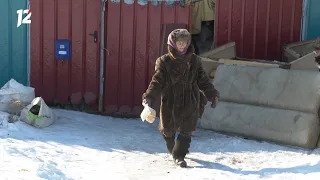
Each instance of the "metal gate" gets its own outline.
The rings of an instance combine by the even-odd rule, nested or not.
[[[173,0],[169,1],[125,0],[108,0],[104,10],[103,0],[30,0],[32,12],[31,35],[31,86],[35,88],[36,96],[41,96],[49,103],[78,105],[84,103],[97,107],[99,97],[103,97],[99,103],[100,107],[109,112],[141,113],[141,95],[146,88],[154,69],[155,60],[160,54],[162,39],[162,25],[182,24],[189,25],[191,21],[190,8],[183,8],[176,5],[178,1]],[[55,58],[55,39],[71,39],[71,59],[64,61]],[[100,28],[104,31],[102,35]]]
[[[76,105],[82,102],[89,105],[95,106],[99,105],[97,101],[99,93],[99,67],[100,30],[101,0],[30,0],[32,12],[31,35],[31,86],[35,87],[36,96],[41,96],[49,103],[53,102],[63,104],[71,103]],[[67,60],[60,60],[55,58],[55,39],[67,39],[71,41],[71,59]]]
[[[23,24],[17,28],[17,23],[18,17],[17,10],[23,10],[27,9],[27,0],[0,0],[0,15],[1,19],[0,32],[0,87],[4,85],[7,81],[13,78],[20,83],[27,85],[28,83],[28,42],[27,38],[28,32],[28,24]],[[27,15],[23,15],[23,19],[24,17]]]
[[[163,40],[163,29],[164,25],[183,24],[188,27],[191,21],[191,13],[190,8],[183,8],[179,6],[179,1],[172,0],[166,1],[127,0],[127,1],[114,0],[106,2],[105,19],[105,50],[104,107],[105,111],[112,113],[119,112],[129,114],[140,114],[142,108],[141,101],[142,93],[146,90],[154,70],[155,61],[159,57]]]

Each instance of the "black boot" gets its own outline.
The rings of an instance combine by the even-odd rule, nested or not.
[[[172,155],[175,162],[178,166],[183,167],[187,167],[187,164],[185,160],[184,159],[186,155],[189,151],[189,149],[191,141],[191,136],[181,135],[179,134],[176,141],[175,145],[172,151]]]
[[[169,153],[172,154],[172,151],[174,147],[175,143],[175,134],[171,137],[167,137],[164,135],[162,135],[162,136],[166,142],[166,146]]]

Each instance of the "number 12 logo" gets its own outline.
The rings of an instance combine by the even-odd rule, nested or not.
[[[28,10],[29,9],[23,10],[24,9],[20,9],[18,10],[17,11],[18,16],[17,23],[17,27],[20,27],[22,23],[23,24],[30,24],[31,22],[31,14],[32,14],[30,9]],[[23,14],[27,14],[26,17],[23,18]]]

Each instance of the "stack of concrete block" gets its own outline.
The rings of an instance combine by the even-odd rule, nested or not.
[[[205,53],[201,54],[200,56],[202,59],[202,63],[205,71],[210,78],[213,79],[214,77],[215,72],[218,66],[222,64],[238,64],[250,66],[261,66],[273,68],[284,68],[287,64],[282,63],[277,63],[269,61],[259,60],[238,59],[236,55],[236,44],[235,42],[232,42],[225,44]]]
[[[207,58],[213,60],[217,60],[221,58],[227,59],[231,59],[236,58],[236,44],[235,42],[231,42],[229,43],[228,43],[213,49],[213,50],[200,54],[201,57]]]
[[[258,67],[238,65],[220,65],[217,69],[213,83],[220,93],[220,102],[214,110],[208,104],[200,121],[200,127],[226,133],[235,134],[255,139],[272,141],[277,143],[298,146],[312,149],[316,147],[320,132],[319,120],[318,113],[320,105],[320,74],[314,71],[296,70],[290,70],[275,68]]]
[[[318,51],[320,47],[320,41],[318,37],[317,39],[315,39],[304,41],[295,42],[287,45],[284,48],[284,53],[283,60],[289,63],[290,63],[291,69],[309,70],[313,70],[318,71],[318,69],[316,65],[314,60],[315,60],[316,53],[314,53],[314,51]]]

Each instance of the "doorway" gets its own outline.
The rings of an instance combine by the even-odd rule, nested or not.
[[[192,44],[194,45],[196,53],[198,55],[211,50],[213,48],[214,38],[214,25],[216,14],[216,0],[203,0],[193,3],[192,5],[192,24],[191,28],[192,40]]]

